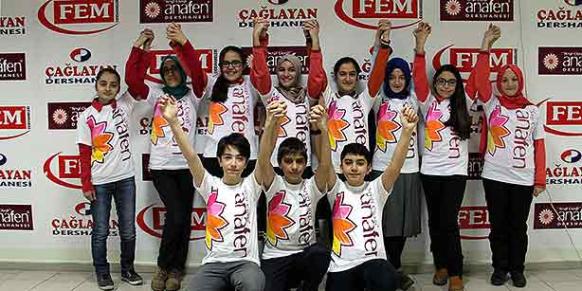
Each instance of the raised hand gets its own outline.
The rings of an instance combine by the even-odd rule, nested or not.
[[[305,22],[304,22],[303,26],[304,34],[306,38],[306,42],[308,43],[308,47],[309,49],[318,50],[320,49],[319,38],[320,27],[318,21],[316,20],[309,20]]]
[[[416,45],[416,49],[417,53],[424,53],[424,47],[427,39],[431,32],[431,25],[425,22],[420,22],[417,27],[413,32],[414,37],[415,35]]]
[[[401,123],[404,131],[411,133],[414,131],[418,122],[419,118],[417,114],[414,109],[413,110],[410,106],[406,106],[402,108],[400,116]]]
[[[166,38],[172,42],[182,45],[184,45],[188,40],[184,33],[183,32],[180,25],[176,23],[170,23],[166,28]]]
[[[177,107],[175,98],[168,95],[164,95],[158,99],[158,103],[162,112],[162,116],[171,124],[177,123],[178,121],[177,115],[178,111],[178,107]]]
[[[311,107],[309,115],[309,120],[311,124],[314,129],[324,130],[327,129],[327,119],[328,115],[325,108],[321,105],[318,104],[318,105]]]
[[[272,101],[267,105],[266,110],[266,122],[267,124],[271,124],[273,122],[279,123],[282,121],[283,117],[285,117],[287,112],[286,110],[286,106],[287,106],[285,102],[281,100],[274,100],[276,101]]]
[[[489,24],[489,25],[483,36],[482,47],[483,50],[489,50],[498,39],[500,38],[501,34],[501,30],[498,26],[491,24]]]
[[[253,19],[253,35],[257,36],[261,39],[265,38],[267,34],[268,30],[269,25],[270,27],[269,21],[268,19],[260,18],[262,17],[258,17]]]
[[[389,42],[390,38],[391,27],[392,25],[390,20],[386,19],[379,20],[378,27],[376,34],[376,36],[380,42],[380,43],[385,42],[383,43]]]
[[[154,34],[152,30],[147,28],[143,30],[142,30],[134,43],[134,47],[141,48],[145,50],[149,50],[154,39]]]

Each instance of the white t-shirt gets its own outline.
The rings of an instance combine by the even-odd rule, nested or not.
[[[420,106],[421,112],[424,118],[424,144],[422,150],[422,161],[420,173],[428,175],[444,176],[459,175],[468,176],[468,139],[462,140],[453,132],[449,126],[443,125],[450,118],[450,99],[445,99],[438,103],[435,96],[431,94],[424,103],[420,102]],[[468,111],[473,101],[467,97],[467,109]]]
[[[535,166],[534,147],[534,140],[543,139],[544,135],[543,123],[541,123],[539,108],[534,105],[529,105],[522,109],[508,109],[502,106],[497,98],[493,96],[488,102],[484,104],[484,108],[487,118],[488,127],[487,140],[487,149],[485,155],[485,161],[483,171],[481,176],[485,178],[513,184],[529,186],[534,185]]]
[[[278,130],[278,136],[274,150],[271,158],[271,162],[274,167],[279,167],[277,159],[278,150],[281,143],[288,137],[295,137],[304,142],[307,150],[307,166],[311,166],[311,146],[310,135],[309,112],[310,108],[308,95],[306,96],[304,102],[297,104],[292,102],[283,96],[281,92],[274,87],[272,87],[270,92],[266,95],[261,95],[261,98],[264,104],[268,104],[274,100],[281,100],[285,101],[287,113],[286,119],[281,124]]]
[[[355,267],[367,261],[377,259],[387,259],[383,242],[382,219],[384,205],[391,191],[386,191],[381,178],[377,178],[358,187],[353,187],[337,178],[335,186],[327,195],[332,209],[333,237],[330,266],[328,272],[341,272]]]
[[[87,108],[79,115],[77,131],[77,143],[92,146],[91,167],[91,176],[93,185],[99,185],[119,181],[134,176],[134,169],[130,147],[129,128],[129,124],[130,116],[136,102],[127,92],[119,97],[116,102],[117,104],[115,109],[110,105],[104,105],[99,112],[95,107],[91,106]]]
[[[175,140],[169,124],[163,117],[158,103],[158,98],[165,95],[161,88],[148,85],[149,91],[147,102],[154,107],[154,114],[152,124],[152,131],[150,137],[150,153],[149,168],[153,170],[165,170],[188,169],[188,164]],[[196,127],[196,119],[198,106],[200,99],[196,97],[190,89],[187,94],[177,101],[178,113],[178,119],[182,128],[187,135],[189,143],[193,145]]]
[[[325,194],[320,192],[316,184],[314,177],[303,181],[299,184],[290,184],[282,176],[276,175],[270,188],[265,191],[267,200],[267,230],[265,240],[265,247],[263,251],[262,258],[267,259],[282,257],[301,252],[305,248],[315,243],[316,241],[314,226],[317,203]]]
[[[245,79],[242,83],[231,85],[228,89],[228,97],[224,103],[210,101],[206,110],[208,115],[207,133],[204,147],[203,156],[207,158],[216,158],[216,151],[218,143],[221,138],[235,132],[243,134],[247,139],[251,146],[250,160],[257,160],[258,138],[255,132],[254,111],[255,106],[258,101],[258,94],[253,88],[249,80]],[[209,100],[212,93],[212,89],[217,79],[217,76],[209,76],[208,84],[203,98]]]
[[[373,106],[376,96],[370,97],[367,88],[355,98],[348,95],[341,96],[332,90],[329,84],[323,94],[324,99],[328,112],[328,133],[330,141],[332,160],[336,173],[341,173],[341,153],[345,145],[352,143],[358,143],[364,145],[369,149],[369,140],[368,115]]]
[[[386,98],[382,101],[379,97],[374,104],[374,109],[376,117],[376,144],[372,164],[373,170],[384,171],[390,162],[399,139],[402,132],[402,127],[400,119],[400,112],[407,103],[414,111],[418,111],[418,104],[415,93],[411,93],[406,99]],[[404,164],[400,172],[403,173],[415,173],[419,171],[418,144],[417,131],[415,130],[411,136]]]
[[[225,185],[221,178],[215,177],[206,172],[201,185],[197,190],[203,198],[206,203],[207,210],[206,215],[206,235],[205,240],[207,248],[207,255],[202,259],[202,264],[218,262],[234,262],[244,260],[253,262],[260,265],[257,238],[257,225],[256,206],[261,193],[261,188],[255,179],[254,172],[236,185]]]

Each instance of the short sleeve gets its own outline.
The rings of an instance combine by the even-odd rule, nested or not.
[[[128,114],[130,114],[132,113],[136,103],[139,102],[132,98],[130,94],[127,91],[121,95],[117,101],[119,107],[120,106],[121,106],[125,108]]]
[[[206,203],[209,196],[209,194],[213,185],[219,185],[220,182],[219,179],[211,175],[205,170],[203,179],[201,185],[197,189],[197,190],[204,200]],[[193,179],[194,186],[196,186],[194,181]]]
[[[533,140],[545,139],[545,132],[544,128],[545,122],[543,116],[540,112],[539,107],[535,107],[534,112],[533,110],[534,114],[535,126],[533,132]]]
[[[275,195],[279,188],[280,189],[285,188],[284,186],[283,179],[280,175],[276,174],[275,175],[270,187],[268,189],[264,189],[264,191],[266,196],[266,200],[268,201]]]
[[[261,186],[256,179],[255,172],[253,169],[253,172],[246,178],[245,179],[244,183],[247,184],[251,192],[253,201],[256,202],[259,198],[262,191]]]
[[[160,87],[149,85],[151,84],[145,84],[148,86],[149,90],[148,95],[146,100],[150,105],[154,106],[156,103],[159,97],[160,97],[165,94],[164,93],[163,91]]]
[[[79,117],[79,121],[77,125],[77,144],[82,144],[90,146],[92,146],[92,143],[91,132],[87,123],[87,115],[88,110],[92,107],[88,107],[86,110],[81,113]]]
[[[328,83],[323,94],[325,105],[325,107],[329,108],[329,106],[333,100],[335,94],[330,84]]]
[[[372,191],[371,192],[376,194],[377,196],[377,201],[379,201],[380,205],[383,206],[386,202],[392,190],[393,189],[385,189],[383,184],[382,181],[382,175],[370,182],[369,186]]]
[[[312,197],[317,201],[323,197],[324,195],[325,197],[326,192],[321,192],[317,186],[317,184],[315,180],[315,177],[313,177],[306,181],[307,183],[307,188],[310,194],[311,193],[312,193]]]

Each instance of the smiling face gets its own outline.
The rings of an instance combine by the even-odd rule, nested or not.
[[[390,74],[388,83],[391,90],[393,92],[397,94],[401,93],[405,88],[406,84],[406,79],[401,69],[397,68],[395,68]]]
[[[296,82],[298,74],[294,65],[289,61],[283,61],[277,68],[277,75],[279,83],[280,86],[287,89],[294,86]]]
[[[232,146],[227,146],[222,154],[218,159],[220,165],[223,170],[224,176],[226,179],[233,180],[237,180],[241,177],[244,170],[246,166],[247,160],[244,155],[239,152],[238,149]]]
[[[113,100],[118,93],[120,89],[120,85],[117,76],[113,74],[108,72],[104,72],[96,82],[96,91],[98,99],[101,103],[106,104]]]
[[[371,170],[371,165],[367,161],[365,157],[361,155],[348,154],[341,160],[341,170],[345,177],[348,184],[352,186],[359,186],[363,184],[366,176]]]
[[[440,97],[445,98],[450,98],[454,94],[456,87],[458,81],[453,73],[449,71],[442,71],[435,79],[435,84],[436,92]]]
[[[229,51],[224,54],[224,58],[221,62],[221,70],[222,74],[227,81],[233,83],[240,79],[243,73],[244,66],[242,58],[237,52],[233,51]]]
[[[336,82],[339,92],[344,93],[349,93],[355,91],[357,83],[358,78],[358,74],[356,68],[353,63],[348,62],[341,65],[335,75]]]
[[[504,71],[504,72],[502,76],[501,85],[501,93],[507,96],[511,97],[515,96],[518,92],[519,88],[519,79],[517,75],[510,69],[509,68]]]
[[[169,87],[175,87],[179,86],[182,82],[182,78],[178,67],[179,66],[174,60],[170,59],[166,59],[163,64],[162,71],[163,79],[165,80],[165,84]]]

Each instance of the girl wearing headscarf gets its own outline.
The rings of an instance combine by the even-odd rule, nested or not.
[[[261,154],[270,155],[271,162],[260,169],[272,178],[263,181],[267,207],[267,229],[265,239],[265,247],[262,254],[261,266],[266,278],[265,290],[282,291],[298,285],[302,286],[301,290],[316,291],[329,266],[330,254],[326,247],[316,242],[314,227],[316,219],[316,208],[323,195],[322,191],[311,186],[326,179],[324,166],[331,166],[328,160],[325,165],[321,164],[314,178],[309,165],[311,153],[310,130],[310,107],[321,94],[325,77],[319,43],[319,25],[316,20],[305,21],[304,28],[308,35],[309,75],[307,89],[302,86],[301,81],[302,64],[299,58],[293,55],[278,56],[276,68],[278,84],[273,87],[267,63],[268,24],[266,20],[259,18],[255,20],[253,35],[253,64],[251,70],[251,80],[267,106],[276,102],[284,102],[286,109],[286,114],[277,126],[276,134],[271,141],[262,143]],[[287,205],[288,209],[286,214],[281,215],[278,205]],[[324,140],[320,153],[328,142],[326,135]],[[285,236],[280,236],[281,229],[285,232]],[[266,124],[265,134],[270,134]],[[277,165],[279,174],[273,175],[277,169]]]
[[[166,209],[164,225],[157,263],[158,267],[152,279],[151,286],[155,291],[180,289],[185,270],[185,263],[187,258],[191,229],[191,215],[194,191],[191,174],[186,161],[173,137],[172,132],[166,119],[162,117],[157,98],[167,95],[176,98],[180,113],[179,120],[191,143],[194,144],[196,125],[196,117],[198,106],[200,100],[192,89],[186,85],[186,73],[179,60],[173,56],[165,56],[160,65],[160,76],[163,84],[161,88],[144,82],[147,69],[151,59],[149,51],[154,35],[151,30],[147,29],[140,33],[139,38],[135,41],[129,58],[126,63],[125,78],[130,94],[137,100],[145,99],[153,108],[154,113],[150,138],[150,155],[149,168],[152,175],[154,185]],[[194,49],[177,24],[170,24],[167,29],[167,36],[175,50],[182,50],[194,55]],[[202,70],[192,67],[188,70],[195,74],[200,74]]]
[[[431,244],[430,246],[436,271],[433,277],[433,285],[446,285],[449,280],[448,291],[461,291],[465,289],[462,278],[463,270],[463,259],[458,222],[458,215],[463,200],[468,172],[468,144],[471,128],[471,120],[468,112],[476,96],[475,70],[471,71],[466,87],[457,68],[449,64],[437,68],[432,81],[432,95],[426,71],[425,44],[431,32],[431,25],[422,21],[414,31],[416,43],[413,71],[413,79],[415,91],[424,121],[424,142],[420,172],[427,205]]]
[[[421,230],[420,217],[421,195],[421,183],[419,174],[417,138],[416,129],[411,137],[405,161],[399,176],[394,185],[390,196],[384,207],[382,224],[383,228],[384,242],[389,262],[401,273],[401,256],[407,237],[417,236]],[[411,72],[408,62],[401,58],[391,58],[386,67],[383,88],[383,99],[378,99],[374,107],[376,115],[376,144],[373,158],[371,179],[379,176],[387,166],[394,152],[402,130],[400,122],[400,116],[403,107],[408,106],[416,112],[419,108],[416,96],[411,90]],[[409,276],[401,274],[400,289],[407,290],[414,282]]]
[[[508,273],[515,287],[523,287],[527,284],[524,274],[524,263],[528,245],[527,222],[533,197],[538,195],[545,190],[546,178],[544,130],[539,108],[528,100],[524,94],[524,78],[522,72],[518,66],[511,64],[503,66],[498,70],[495,85],[498,93],[494,94],[489,81],[490,72],[489,59],[489,52],[493,44],[500,36],[499,28],[492,25],[483,37],[482,50],[479,55],[477,64],[479,84],[479,100],[483,102],[486,119],[487,129],[482,132],[482,143],[486,143],[482,176],[491,227],[489,237],[494,271],[490,279],[492,285],[503,285],[508,279]]]

